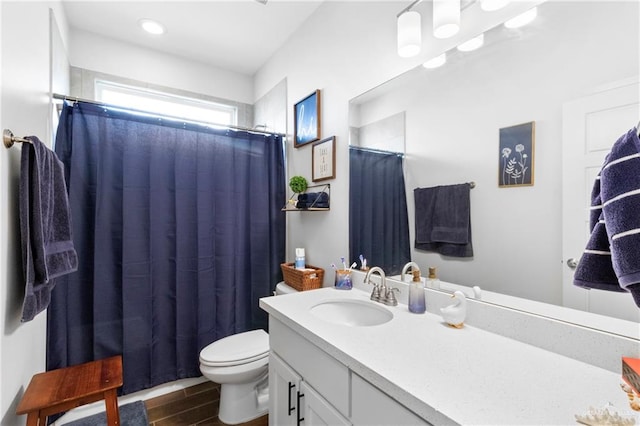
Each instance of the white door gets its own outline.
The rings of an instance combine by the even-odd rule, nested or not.
[[[301,380],[300,376],[280,358],[271,351],[269,359],[269,426],[295,426],[298,424],[299,408],[297,403]]]
[[[589,237],[589,209],[591,192],[595,178],[612,146],[619,137],[640,122],[640,85],[637,78],[613,84],[590,95],[565,104],[563,110],[563,304],[568,307],[638,322],[640,321],[640,310],[635,304],[630,294],[605,291],[593,289],[587,290],[573,285],[573,273],[572,260],[578,261],[585,247]]]

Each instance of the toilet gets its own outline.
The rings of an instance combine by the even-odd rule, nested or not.
[[[264,330],[259,329],[228,336],[212,343],[205,347],[200,353],[200,369],[203,375],[211,381],[221,385],[220,392],[219,419],[226,424],[237,424],[246,422],[266,414],[268,410],[268,376],[269,342],[268,335]],[[283,282],[276,285],[275,295],[279,295],[298,292]]]

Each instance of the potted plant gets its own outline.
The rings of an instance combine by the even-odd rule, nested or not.
[[[289,182],[289,186],[291,190],[295,193],[304,193],[306,190],[308,186],[307,179],[302,176],[292,176]]]

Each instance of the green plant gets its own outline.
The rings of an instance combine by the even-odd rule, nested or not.
[[[294,193],[302,193],[307,190],[308,184],[306,178],[305,178],[301,176],[292,176],[289,182],[289,185],[291,189]]]

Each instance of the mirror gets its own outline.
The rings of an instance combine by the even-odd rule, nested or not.
[[[437,69],[416,68],[352,100],[350,104],[350,134],[357,134],[361,145],[367,129],[385,127],[384,122],[399,116],[404,117],[404,137],[400,143],[398,134],[389,138],[394,144],[385,148],[392,151],[404,147],[407,202],[411,244],[414,240],[413,188],[475,182],[475,188],[471,190],[471,221],[474,256],[470,258],[452,258],[411,248],[411,258],[425,271],[433,265],[442,281],[483,288],[483,295],[492,293],[563,306],[563,276],[567,267],[563,255],[563,108],[566,104],[620,82],[638,81],[640,40],[637,22],[639,7],[638,2],[550,2],[538,5],[538,16],[530,25],[516,29],[508,29],[501,25],[485,32],[484,46],[472,52],[448,51],[447,64]],[[533,152],[533,185],[499,188],[498,181],[500,172],[499,129],[535,121]],[[622,127],[612,129],[605,139],[609,146],[638,122],[637,104],[631,114],[635,119],[624,120]],[[640,312],[628,294],[619,294],[628,297],[622,319],[640,322]],[[575,191],[590,193],[591,182],[587,188],[576,187]],[[591,298],[605,292],[590,290]],[[585,226],[584,242],[588,234]],[[378,140],[376,149],[382,149]]]

